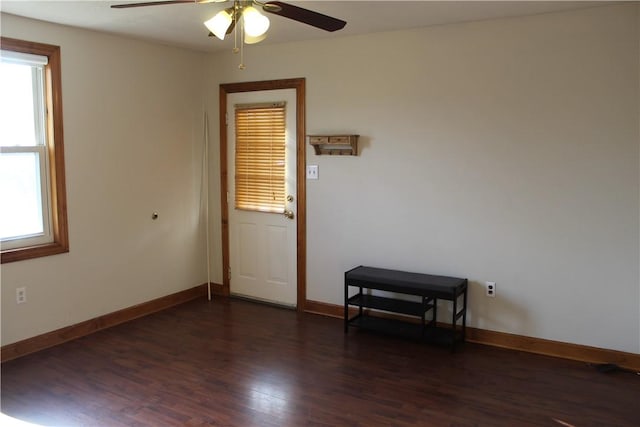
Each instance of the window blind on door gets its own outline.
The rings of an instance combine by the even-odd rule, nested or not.
[[[283,213],[285,206],[285,102],[262,104],[244,104],[235,106],[235,132],[236,136],[235,153],[235,208],[240,209],[266,212]]]

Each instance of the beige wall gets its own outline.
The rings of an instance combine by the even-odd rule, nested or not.
[[[62,45],[65,133],[71,250],[69,254],[2,265],[2,345],[200,284],[206,279],[199,207],[202,93],[211,126],[213,281],[221,282],[217,101],[219,83],[297,77],[307,78],[307,132],[361,133],[362,147],[359,157],[318,157],[308,148],[307,163],[320,165],[320,181],[308,181],[308,298],[341,305],[344,270],[362,264],[468,277],[471,281],[470,325],[488,329],[640,353],[640,258],[639,45],[637,5],[622,5],[563,13],[437,27],[332,40],[248,47],[244,72],[237,71],[237,58],[226,52],[203,59],[200,54],[6,16],[2,16],[2,34]],[[480,282],[497,281],[498,298],[485,298]],[[28,304],[15,305],[15,287],[27,286]],[[152,211],[161,213],[158,222],[149,220]]]
[[[61,45],[64,126],[70,250],[67,254],[2,265],[2,345],[7,344],[204,283],[206,274],[199,203],[203,116],[202,110],[203,54],[2,15],[2,36]],[[15,288],[26,285],[28,301],[20,306],[15,303]],[[150,220],[154,210],[160,214],[157,221]]]
[[[319,164],[319,181],[307,181],[308,203],[308,299],[342,304],[343,271],[361,264],[459,276],[470,278],[470,325],[487,329],[626,351],[640,353],[639,214],[638,6],[631,4],[511,19],[480,22],[321,41],[249,47],[245,53],[246,71],[237,71],[238,58],[226,52],[208,58],[208,112],[215,119],[218,83],[297,77],[307,78],[307,133],[356,133],[362,135],[362,148],[359,157],[320,157],[307,145],[307,164]],[[491,299],[484,296],[483,281],[497,281],[497,298]],[[213,155],[212,164],[217,171],[219,159]],[[217,120],[211,119],[213,133],[217,132]]]

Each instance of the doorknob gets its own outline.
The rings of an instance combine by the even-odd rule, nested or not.
[[[283,214],[285,214],[283,215],[289,219],[293,219],[294,218],[294,214],[293,211],[289,210],[284,210]]]

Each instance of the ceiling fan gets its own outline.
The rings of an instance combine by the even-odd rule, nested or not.
[[[236,45],[233,53],[241,52],[241,58],[240,69],[244,69],[243,58],[243,45],[256,43],[262,41],[265,37],[270,24],[268,18],[259,12],[258,7],[268,13],[277,15],[331,32],[344,28],[346,21],[280,1],[233,0],[233,5],[219,12],[204,23],[209,31],[209,36],[215,36],[221,40],[227,35],[234,31]],[[161,0],[157,1],[111,5],[111,8],[120,9],[173,4],[192,3],[196,4],[225,2],[230,0]],[[237,47],[238,27],[240,27],[240,48]]]

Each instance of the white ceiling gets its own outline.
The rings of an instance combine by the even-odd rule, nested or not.
[[[348,22],[343,30],[331,33],[271,14],[267,14],[271,21],[268,37],[262,44],[315,39],[413,28],[452,23],[545,13],[564,10],[598,6],[609,2],[561,1],[390,1],[290,1],[289,3],[342,19]],[[44,1],[22,0],[1,0],[0,7],[1,12],[62,24],[159,42],[164,44],[211,52],[231,48],[233,43],[233,36],[222,42],[217,39],[207,37],[208,32],[202,23],[220,10],[229,6],[229,2],[204,4],[180,4],[124,9],[111,9],[109,5],[138,2],[145,0],[99,1],[92,0],[76,1],[48,0]]]

